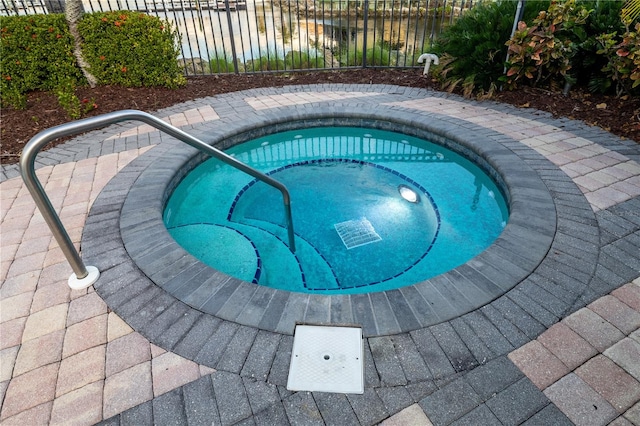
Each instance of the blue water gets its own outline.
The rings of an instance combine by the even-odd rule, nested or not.
[[[279,191],[215,159],[206,161],[185,177],[169,199],[164,216],[166,226],[175,240],[200,260],[214,268],[246,281],[291,291],[332,294],[382,291],[416,283],[456,267],[480,253],[498,237],[508,220],[508,212],[504,198],[494,182],[475,165],[458,154],[426,141],[396,133],[360,128],[327,128],[323,127],[280,133],[235,146],[227,152],[285,184],[291,193],[291,206],[296,239],[296,251],[293,255],[289,249],[282,197]],[[401,196],[400,186],[406,187],[420,199],[411,203]]]

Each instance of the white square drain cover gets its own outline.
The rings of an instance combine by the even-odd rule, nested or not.
[[[348,250],[354,248],[375,242],[380,241],[381,237],[378,235],[373,226],[365,217],[359,220],[352,220],[335,224],[333,224],[343,243]]]
[[[363,344],[361,328],[297,325],[295,331],[292,355],[287,386],[287,390],[298,391],[315,391],[339,393],[351,393],[362,394],[364,390]]]

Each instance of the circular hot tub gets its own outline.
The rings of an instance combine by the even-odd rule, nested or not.
[[[219,225],[214,233],[223,243],[211,245],[224,259],[239,257],[226,253],[229,244],[240,247],[246,270],[240,273],[209,265],[180,245],[167,227],[165,209],[171,206],[170,197],[182,182],[187,182],[189,173],[209,158],[184,144],[177,142],[168,150],[146,153],[143,167],[133,163],[129,190],[119,213],[119,230],[127,255],[135,266],[134,275],[144,276],[146,281],[137,280],[133,285],[145,292],[145,297],[158,297],[164,307],[174,302],[184,303],[196,312],[266,330],[292,334],[296,323],[362,324],[366,335],[384,335],[421,328],[453,318],[478,308],[501,296],[527,277],[545,257],[555,234],[556,223],[555,206],[547,188],[537,173],[505,145],[503,136],[468,123],[459,123],[451,118],[433,115],[428,118],[416,111],[380,107],[358,111],[342,111],[334,107],[306,109],[284,108],[272,113],[250,115],[245,119],[209,123],[189,132],[203,141],[223,150],[237,150],[245,142],[255,140],[259,146],[277,133],[290,132],[294,136],[309,128],[324,129],[349,126],[365,134],[391,131],[402,139],[415,138],[432,143],[471,162],[488,177],[479,190],[480,203],[504,196],[504,206],[498,209],[496,231],[487,245],[470,256],[430,276],[414,274],[418,249],[404,265],[366,275],[364,282],[380,285],[363,294],[354,286],[343,294],[315,283],[308,293],[259,285],[263,276],[261,250],[248,234],[249,222],[242,224],[244,232]],[[416,179],[396,167],[378,166],[369,158],[338,158],[342,166],[353,167],[374,175],[373,180],[389,180],[386,196],[393,197],[404,208],[414,206],[412,199],[417,196],[423,209],[418,216],[430,228],[422,234],[421,254],[430,253],[429,245],[438,239],[443,219],[439,201],[420,179]],[[254,213],[255,201],[262,196],[250,179],[236,187],[236,205],[220,210],[234,219],[237,214]],[[349,231],[348,225],[344,241],[337,228],[350,223],[369,230],[365,217],[378,236],[376,225],[367,215],[351,214],[341,219],[333,218],[323,226],[331,228],[333,244],[342,244],[347,250]],[[292,171],[293,180],[300,179],[292,169],[310,166],[303,160],[288,168],[279,164],[268,170],[281,177]],[[398,286],[384,287],[388,277],[405,274],[412,279]],[[274,215],[266,227],[277,237],[283,228]],[[383,264],[388,256],[384,255],[375,260],[371,264]],[[472,209],[475,200],[472,193],[465,208]],[[277,201],[272,211],[279,216],[282,207]],[[291,268],[298,278],[302,276],[294,261]],[[313,166],[330,168],[337,163],[330,162]],[[286,249],[286,240],[281,238],[280,249]],[[379,241],[362,246],[373,248]],[[311,242],[304,250],[313,250]],[[243,216],[244,221],[257,219]],[[172,231],[181,228],[174,223]],[[308,234],[304,239],[313,240]]]

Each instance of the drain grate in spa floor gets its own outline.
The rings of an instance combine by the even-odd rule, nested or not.
[[[381,237],[377,233],[369,220],[363,217],[361,220],[352,220],[335,224],[334,226],[343,243],[348,250],[375,242],[380,241]]]
[[[295,331],[292,355],[287,385],[287,390],[298,391],[312,391],[363,394],[364,388],[363,341],[361,328],[297,325]]]

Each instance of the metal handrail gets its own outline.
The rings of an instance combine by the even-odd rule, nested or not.
[[[74,272],[69,279],[69,286],[79,289],[88,287],[97,281],[99,274],[97,268],[91,266],[86,267],[75,247],[35,173],[35,159],[38,153],[46,144],[55,139],[92,130],[122,121],[135,120],[143,122],[233,167],[238,169],[279,190],[282,194],[284,204],[290,250],[295,253],[295,246],[293,225],[290,202],[290,194],[285,185],[259,171],[152,115],[138,110],[122,110],[59,125],[43,131],[34,136],[23,149],[19,164],[21,175],[38,208],[43,216]]]

